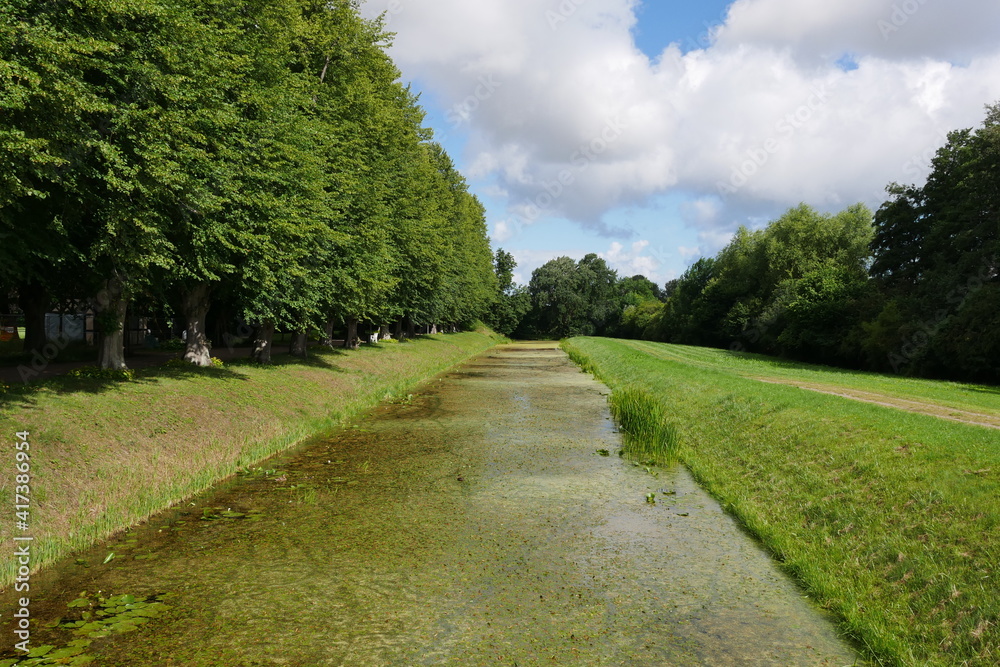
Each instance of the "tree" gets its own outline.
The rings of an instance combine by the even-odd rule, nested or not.
[[[488,320],[489,325],[496,331],[506,336],[512,336],[520,326],[522,320],[527,313],[531,306],[530,296],[526,287],[515,285],[513,272],[517,264],[512,254],[498,247],[494,256],[494,270],[497,282],[497,291],[490,309]]]
[[[998,274],[1000,263],[1000,104],[989,105],[982,127],[952,132],[932,162],[932,170],[924,186],[891,184],[887,190],[891,196],[875,216],[876,234],[871,248],[875,256],[871,271],[886,296],[880,313],[869,320],[864,345],[872,364],[898,371],[996,381],[1000,376],[1000,365],[993,342],[1000,330]]]
[[[833,339],[859,328],[862,316],[854,310],[867,281],[869,247],[872,237],[871,213],[862,204],[852,206],[834,215],[822,214],[804,204],[793,208],[761,230],[738,229],[731,242],[713,259],[700,259],[670,288],[670,295],[660,315],[653,313],[645,335],[673,342],[757,350],[830,361],[846,353]]]
[[[568,257],[560,257],[548,262],[534,271],[528,287],[532,310],[526,319],[530,329],[538,335],[558,337],[581,335],[603,334],[618,314],[619,303],[616,297],[617,276],[597,254],[588,254],[577,263]]]
[[[15,286],[26,317],[25,350],[39,350],[45,343],[44,314],[56,300],[84,297],[96,291],[97,279],[89,268],[88,243],[103,230],[97,210],[103,200],[101,183],[107,165],[115,155],[100,127],[91,119],[107,117],[112,108],[90,81],[103,63],[115,52],[113,24],[121,8],[101,6],[86,12],[70,12],[60,5],[11,0],[0,5],[0,106],[3,113],[0,141],[0,284]]]
[[[531,299],[532,311],[529,321],[536,333],[540,335],[562,337],[586,332],[585,319],[587,304],[585,296],[581,291],[575,263],[571,258],[563,256],[549,261],[533,271],[528,290]]]

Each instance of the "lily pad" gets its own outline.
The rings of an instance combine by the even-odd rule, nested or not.
[[[125,633],[133,631],[138,630],[138,625],[129,621],[113,624],[110,628],[113,632],[120,633]]]
[[[66,658],[74,657],[83,653],[87,650],[85,646],[76,646],[74,647],[66,647],[55,650],[47,656],[51,660],[58,660]]]

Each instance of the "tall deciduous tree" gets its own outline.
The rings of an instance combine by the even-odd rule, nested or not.
[[[866,347],[871,365],[900,371],[946,375],[994,381],[1000,374],[1000,275],[1000,104],[989,105],[982,127],[949,133],[948,143],[937,152],[928,180],[922,187],[890,185],[890,198],[875,215],[876,235],[872,246],[875,256],[872,271],[888,298],[881,313],[870,322]]]

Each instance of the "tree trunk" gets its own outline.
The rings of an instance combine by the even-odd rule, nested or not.
[[[186,347],[183,359],[199,367],[206,367],[211,365],[210,345],[205,332],[206,317],[211,303],[211,291],[212,287],[210,283],[198,283],[183,296],[182,305],[182,311],[187,324],[186,335]]]
[[[432,323],[430,331],[430,335],[434,335],[438,333],[437,325]]]
[[[405,316],[406,337],[409,339],[414,339],[416,336],[416,327],[415,323],[413,319],[410,315]]]
[[[323,336],[321,344],[333,348],[333,332],[335,324],[334,319],[329,319],[324,326]]]
[[[271,363],[271,354],[273,337],[275,329],[275,325],[273,321],[267,321],[262,323],[257,327],[255,337],[251,351],[251,359],[258,363],[265,364]]]
[[[388,324],[383,324],[380,328],[379,336],[379,340],[389,339],[392,337],[389,328]]]
[[[394,336],[396,340],[401,342],[403,339],[403,319],[401,318],[396,320],[394,330]]]
[[[358,334],[358,320],[354,317],[348,317],[346,320],[346,327],[347,329],[345,337],[344,347],[350,349],[358,349],[359,345]]]
[[[19,305],[24,314],[25,320],[25,335],[23,343],[23,352],[41,352],[47,342],[45,327],[45,316],[50,304],[48,292],[43,285],[34,283],[20,285],[18,290],[19,298]]]
[[[304,331],[297,331],[292,334],[289,351],[292,356],[303,358],[307,357],[308,343],[308,334]]]
[[[98,366],[103,369],[125,370],[127,366],[124,357],[124,343],[127,302],[121,281],[117,278],[113,278],[106,281],[104,287],[99,294],[96,308],[99,334]]]

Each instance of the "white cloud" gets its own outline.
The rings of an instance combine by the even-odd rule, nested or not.
[[[656,282],[660,282],[663,278],[660,272],[661,261],[647,253],[651,243],[647,240],[641,240],[631,244],[629,248],[618,242],[613,242],[607,251],[597,254],[606,261],[609,267],[617,271],[620,277],[625,277],[640,274]]]
[[[505,220],[502,220],[495,223],[491,237],[495,242],[502,243],[509,240],[515,236],[517,231],[509,221]]]
[[[518,250],[510,250],[517,264],[514,273],[514,280],[516,284],[527,285],[530,281],[533,272],[547,262],[562,256],[569,256],[575,261],[580,261],[588,252],[579,249],[571,250]]]
[[[685,261],[690,261],[698,258],[703,253],[699,247],[688,248],[690,247],[678,246],[678,252]]]
[[[674,273],[661,270],[662,262],[656,249],[652,248],[649,240],[641,240],[625,245],[617,241],[611,242],[606,251],[595,253],[622,277],[641,274],[655,282],[662,283],[675,277]],[[569,250],[514,250],[510,251],[517,263],[514,279],[518,284],[526,284],[530,281],[533,271],[549,261],[562,256],[567,256],[578,262],[589,252],[579,249]]]
[[[835,3],[821,0],[739,0],[731,6],[727,22],[717,35],[717,45],[721,47],[744,44],[789,47],[799,55],[817,58],[837,57],[846,51],[884,58],[930,58],[944,61],[961,62],[996,48],[997,29],[1000,24],[1000,4],[986,0],[844,0]]]
[[[370,0],[364,11],[370,15],[394,5],[390,28],[398,33],[393,55],[408,77],[419,79],[448,108],[464,110],[459,120],[467,133],[471,178],[495,180],[495,191],[506,195],[512,220],[522,225],[562,216],[607,236],[628,239],[631,232],[604,224],[605,213],[677,189],[693,196],[683,216],[698,231],[701,250],[711,252],[740,223],[804,201],[828,209],[860,201],[876,204],[890,181],[917,182],[927,173],[927,157],[952,129],[977,125],[983,117],[983,105],[1000,99],[1000,2],[985,0],[736,0],[710,46],[683,54],[675,44],[653,62],[633,45],[636,0]],[[846,72],[836,61],[847,52],[858,67]],[[494,226],[495,238],[510,234],[513,222]]]

